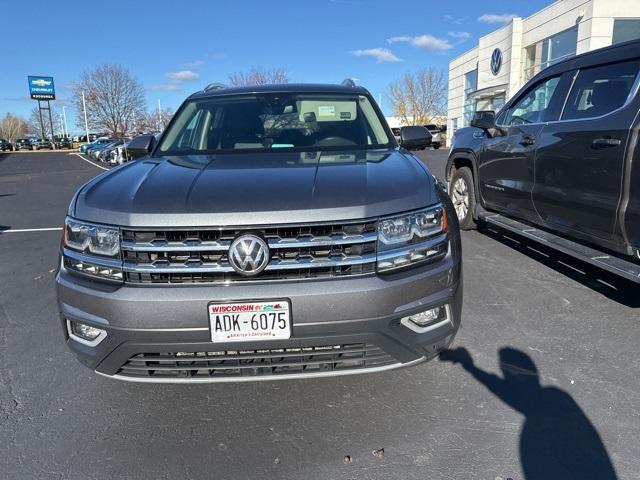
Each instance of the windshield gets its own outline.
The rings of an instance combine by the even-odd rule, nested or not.
[[[338,94],[324,95],[270,93],[246,96],[226,96],[193,100],[184,105],[162,139],[157,152],[164,154],[182,154],[281,149],[293,150],[382,148],[391,146],[391,141],[382,121],[367,96]]]

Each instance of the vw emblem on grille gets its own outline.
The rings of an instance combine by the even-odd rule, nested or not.
[[[493,75],[496,76],[500,72],[502,61],[502,53],[500,49],[496,47],[492,53],[490,67]]]
[[[269,262],[269,249],[267,243],[261,238],[255,235],[247,234],[238,237],[233,241],[229,249],[228,258],[229,262],[234,270],[241,275],[250,276],[256,275],[263,271]]]

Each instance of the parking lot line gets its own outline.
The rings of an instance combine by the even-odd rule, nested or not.
[[[24,233],[33,232],[54,231],[60,231],[64,229],[61,227],[51,227],[49,228],[43,228],[21,229],[10,229],[2,231],[0,231],[0,233]]]
[[[78,153],[72,153],[69,155],[74,155],[80,158],[86,162],[89,163],[97,168],[104,170],[109,170],[109,169],[99,165],[88,159],[87,159],[80,154]]]

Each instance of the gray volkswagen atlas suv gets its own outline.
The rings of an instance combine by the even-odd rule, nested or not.
[[[129,381],[164,382],[216,382],[328,376],[389,370],[431,359],[450,344],[460,325],[462,292],[460,236],[455,210],[441,185],[409,150],[422,148],[431,141],[424,127],[404,127],[399,146],[368,90],[351,84],[335,85],[277,85],[235,88],[212,85],[186,99],[161,137],[138,136],[127,147],[133,161],[95,177],[77,191],[68,209],[56,282],[58,305],[67,344],[81,362],[102,375]]]

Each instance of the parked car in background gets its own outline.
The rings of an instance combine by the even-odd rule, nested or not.
[[[499,112],[477,112],[470,127],[457,129],[446,169],[450,192],[462,229],[472,229],[479,219],[497,225],[636,282],[640,282],[640,146],[638,138],[640,125],[640,41],[633,41],[589,52],[558,63],[544,70],[527,83]]]
[[[24,150],[31,150],[35,149],[30,139],[24,138],[20,139],[17,139],[14,145],[14,149],[17,151]]]
[[[101,161],[101,154],[107,149],[115,145],[120,141],[115,139],[110,139],[109,143],[107,143],[95,146],[88,150],[87,154],[93,159],[97,161]]]
[[[4,139],[0,139],[0,151],[13,151],[14,148],[12,143]]]
[[[93,150],[91,154],[95,153],[95,156],[98,161],[106,163],[109,163],[110,157],[115,151],[115,150],[125,142],[122,140],[117,140],[107,145],[103,148],[98,150]]]
[[[208,88],[189,97],[158,142],[152,134],[135,137],[127,149],[136,161],[94,178],[79,190],[68,208],[56,286],[60,317],[67,344],[81,362],[102,375],[126,381],[190,383],[307,378],[385,371],[433,359],[452,342],[460,325],[462,304],[461,245],[455,212],[446,191],[411,150],[424,149],[430,140],[429,132],[421,126],[402,127],[399,146],[369,91],[361,87],[342,85],[265,85],[240,88]]]
[[[73,145],[72,141],[68,138],[62,138],[54,141],[54,145],[56,149],[70,149],[74,146]]]
[[[113,139],[112,139],[105,137],[101,137],[89,143],[82,145],[78,148],[81,153],[87,153],[90,149],[98,147],[101,147],[109,143],[113,142]]]
[[[432,138],[430,146],[436,150],[440,148],[443,144],[443,138],[441,130],[437,125],[433,124],[423,125],[431,134]]]
[[[38,139],[35,145],[36,150],[47,149],[51,150],[55,149],[51,141],[47,138],[42,138]]]

